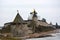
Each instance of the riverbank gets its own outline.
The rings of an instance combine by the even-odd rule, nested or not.
[[[55,33],[59,33],[60,31],[59,32],[60,29],[58,29],[54,30],[45,32],[36,33],[27,35],[23,37],[12,37],[14,38],[8,37],[0,37],[0,39],[4,40],[3,39],[13,40],[17,40],[26,39],[37,38],[49,37],[52,37],[52,35],[50,34]]]
[[[38,33],[30,34],[24,37],[25,38],[27,39],[32,38],[37,38],[46,37],[53,36],[50,34],[55,33],[59,33],[59,31],[60,29],[58,29],[54,30],[45,32],[43,32]]]
[[[39,38],[35,38],[25,39],[28,40],[60,40],[60,33],[52,33],[53,35],[53,37],[45,37]]]

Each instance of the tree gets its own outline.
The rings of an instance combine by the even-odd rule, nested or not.
[[[41,21],[46,22],[46,19],[44,18],[41,19],[43,20]]]
[[[58,28],[58,23],[56,23],[56,28]]]
[[[50,22],[50,25],[52,25],[52,22]]]

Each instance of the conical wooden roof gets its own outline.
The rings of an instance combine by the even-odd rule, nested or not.
[[[23,22],[23,20],[21,16],[20,16],[18,12],[13,22],[15,23],[19,23]]]

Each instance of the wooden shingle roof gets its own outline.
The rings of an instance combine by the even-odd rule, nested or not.
[[[23,22],[23,20],[21,16],[20,16],[18,12],[13,22],[15,23],[19,23]]]

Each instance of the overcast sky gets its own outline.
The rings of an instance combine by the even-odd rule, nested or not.
[[[35,9],[38,14],[39,17],[40,15],[40,19],[45,18],[49,24],[50,21],[51,22],[53,23],[51,24],[55,24],[57,22],[60,26],[60,0],[0,0],[0,26],[3,26],[5,24],[3,23],[12,22],[13,21],[17,13],[17,10],[19,10],[19,12],[23,19],[28,19],[30,12],[32,12],[32,9]]]

